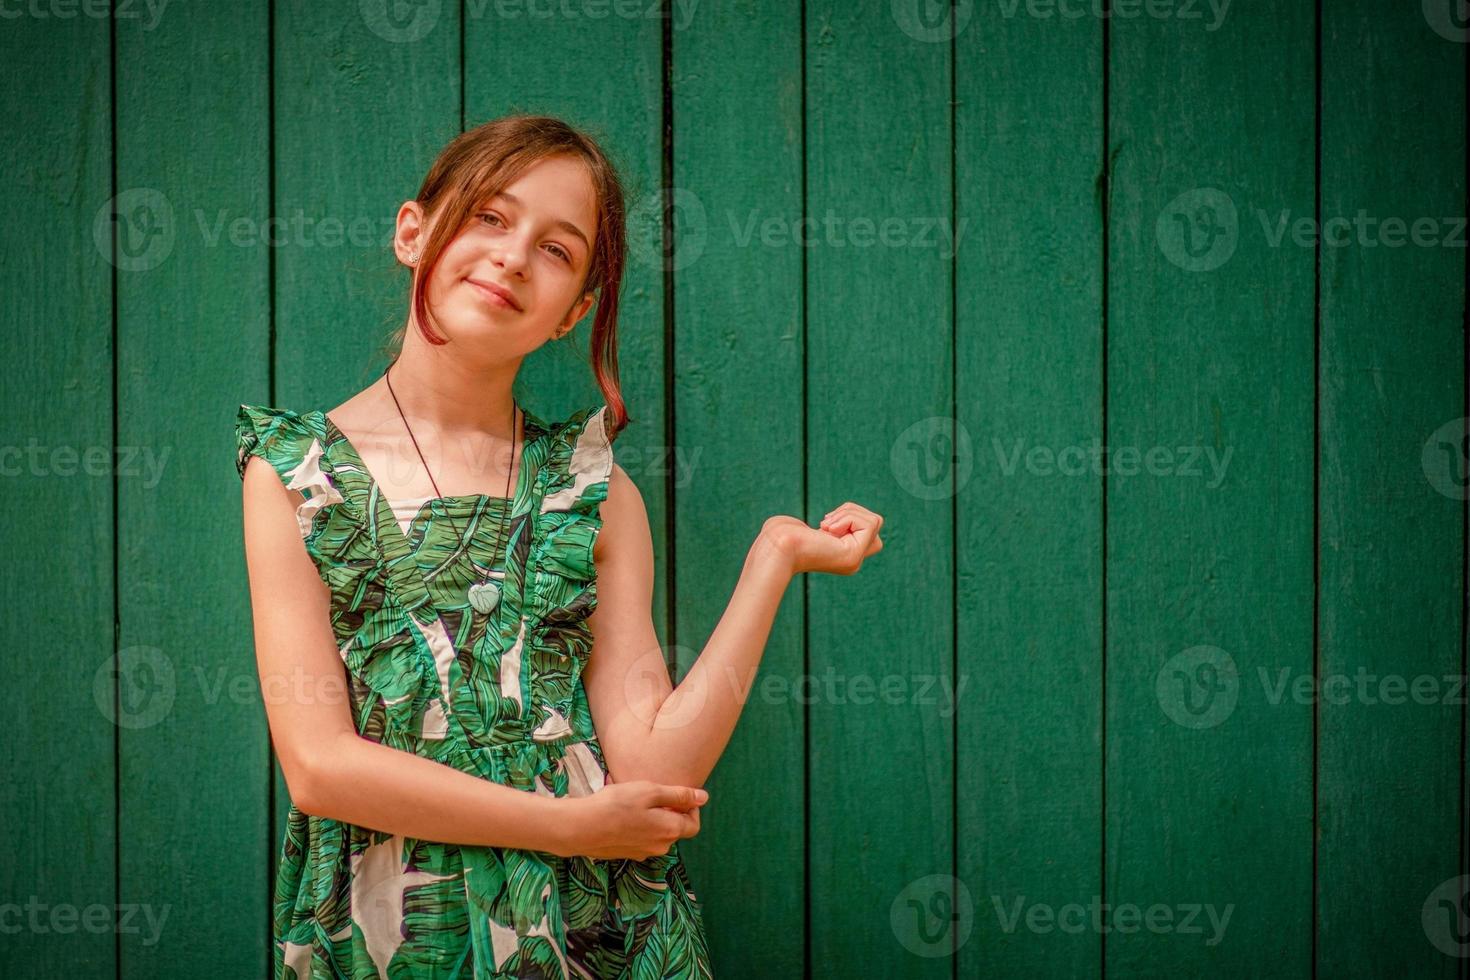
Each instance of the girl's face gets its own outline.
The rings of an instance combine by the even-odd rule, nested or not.
[[[499,358],[523,356],[567,330],[582,318],[594,301],[595,295],[582,291],[593,255],[597,215],[595,193],[583,161],[558,155],[537,162],[502,191],[476,207],[468,224],[446,248],[428,285],[427,300],[439,331],[466,352],[481,351]]]

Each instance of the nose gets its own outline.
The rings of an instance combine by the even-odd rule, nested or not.
[[[530,246],[518,235],[503,235],[491,246],[491,258],[493,263],[507,274],[523,277],[527,264],[527,253]]]

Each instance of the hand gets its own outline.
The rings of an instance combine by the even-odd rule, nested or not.
[[[793,517],[778,515],[768,519],[763,528],[790,559],[793,572],[813,571],[850,576],[859,569],[866,558],[882,550],[883,543],[879,534],[883,521],[882,517],[869,510],[849,501],[829,512],[816,529]]]
[[[565,799],[575,827],[566,855],[605,859],[631,858],[639,860],[666,854],[677,839],[694,837],[700,830],[699,806],[708,800],[708,791],[693,787],[659,784],[644,779],[625,783],[606,783],[602,789],[588,796]]]

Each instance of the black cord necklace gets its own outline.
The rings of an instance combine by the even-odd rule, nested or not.
[[[491,569],[487,578],[474,582],[467,591],[468,602],[478,612],[487,615],[494,610],[502,594],[502,590],[498,580],[503,580],[506,573],[504,569]],[[390,367],[384,371],[384,377],[404,425],[415,447],[437,497],[443,497],[403,413],[389,378]],[[513,398],[512,442],[511,465],[507,471],[506,514],[502,525],[503,531],[508,526],[510,510],[513,504],[510,498],[510,478],[516,459],[518,405]],[[455,529],[457,539],[464,540],[457,524],[449,517],[451,526]],[[510,547],[507,539],[506,569],[510,561]]]

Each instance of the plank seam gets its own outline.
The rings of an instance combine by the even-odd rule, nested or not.
[[[282,831],[277,819],[278,804],[275,779],[276,759],[272,743],[267,733],[266,790],[268,838],[267,843],[265,886],[265,973],[268,979],[274,968],[274,896],[276,844]],[[267,208],[274,220],[277,209],[276,160],[277,137],[276,128],[276,64],[275,60],[276,22],[276,0],[269,0],[267,7],[266,55],[267,71]],[[276,249],[267,249],[267,388],[272,406],[278,404],[276,365],[277,333],[277,276]]]
[[[1313,323],[1313,396],[1312,537],[1312,664],[1313,690],[1320,690],[1321,676],[1321,503],[1320,480],[1321,441],[1321,245],[1319,236],[1314,240]],[[1318,847],[1320,764],[1320,699],[1312,698],[1310,891],[1309,916],[1310,925],[1309,962],[1310,976],[1316,980],[1318,959],[1319,851]],[[1314,97],[1315,101],[1314,144],[1314,227],[1322,228],[1322,153],[1323,131],[1322,34],[1321,0],[1314,2]]]
[[[1102,90],[1101,101],[1101,146],[1103,155],[1101,171],[1100,328],[1100,429],[1104,445],[1108,444],[1109,422],[1109,351],[1111,171],[1115,160],[1111,147],[1110,109],[1111,39],[1112,0],[1104,0],[1105,15],[1101,27]],[[1100,580],[1101,584],[1100,635],[1100,811],[1099,894],[1107,896],[1107,714],[1109,585],[1108,578],[1108,482],[1105,468],[1100,478]],[[1106,978],[1107,954],[1107,930],[1099,930],[1099,978]]]

